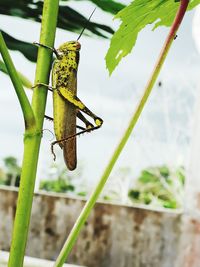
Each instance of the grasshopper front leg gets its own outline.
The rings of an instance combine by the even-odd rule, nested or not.
[[[50,50],[55,54],[57,58],[59,58],[59,54],[57,50],[53,47],[48,46],[37,42],[33,42],[34,45],[49,49]]]
[[[33,89],[39,86],[43,86],[48,88],[49,91],[54,92],[52,91],[57,89],[55,88],[54,88],[51,86],[44,83],[38,83],[34,85],[31,87]]]

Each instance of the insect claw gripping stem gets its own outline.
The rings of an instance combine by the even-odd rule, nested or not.
[[[54,88],[44,83],[37,83],[31,87],[33,89],[37,87],[42,86],[47,87],[49,91],[54,92],[52,91],[57,89],[55,88]]]

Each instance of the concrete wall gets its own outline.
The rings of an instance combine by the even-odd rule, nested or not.
[[[90,267],[182,267],[180,253],[183,254],[182,247],[181,235],[182,223],[182,215],[174,212],[161,212],[132,207],[109,204],[98,203],[92,212],[68,260],[69,263],[84,265]],[[79,199],[72,199],[60,194],[39,194],[35,195],[32,212],[31,225],[26,254],[33,257],[45,258],[51,260],[55,259],[81,210],[85,202]],[[17,192],[1,188],[0,191],[0,249],[5,250],[9,250],[10,245],[11,233],[16,206]],[[196,267],[200,266],[190,265]]]

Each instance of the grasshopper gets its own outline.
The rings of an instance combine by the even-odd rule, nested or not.
[[[78,41],[83,32],[83,29],[81,33],[76,41],[71,41],[64,43],[57,49],[35,42],[36,45],[46,48],[51,49],[55,55],[56,59],[53,64],[52,73],[52,87],[48,85],[42,83],[38,83],[32,87],[42,86],[46,86],[53,94],[53,116],[54,128],[56,139],[51,145],[51,150],[54,156],[54,161],[56,157],[53,148],[55,144],[59,144],[59,145],[63,150],[63,154],[65,162],[69,170],[74,170],[77,164],[76,141],[76,136],[86,132],[89,132],[94,130],[100,128],[103,123],[103,120],[86,107],[84,103],[77,97],[77,75],[79,60],[79,52],[81,48],[81,45]],[[88,115],[95,120],[95,126],[86,119],[82,113],[82,112]],[[85,128],[76,125],[76,119],[77,117],[85,123]],[[76,128],[82,129],[77,134]],[[50,119],[50,117],[46,117]]]

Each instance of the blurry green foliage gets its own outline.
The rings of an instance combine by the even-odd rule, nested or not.
[[[41,180],[40,182],[39,189],[42,190],[59,193],[73,193],[74,196],[78,195],[81,196],[85,196],[87,195],[86,191],[82,190],[84,189],[82,173],[82,170],[80,166],[73,172],[68,171],[62,160],[60,163],[59,158],[56,163],[51,164],[51,165],[48,169],[48,173],[46,174],[46,178]]]
[[[62,179],[54,180],[45,180],[41,181],[40,185],[40,189],[42,190],[55,192],[59,193],[65,193],[69,191],[74,191],[75,189],[75,187],[71,184],[70,183],[67,179],[61,178]]]
[[[129,198],[135,203],[145,204],[148,205],[150,204],[154,206],[174,209],[182,207],[183,193],[184,186],[185,180],[185,172],[183,166],[176,169],[172,169],[167,166],[158,167],[150,168],[143,170],[137,180],[134,188],[129,191]]]
[[[100,37],[106,38],[115,32],[108,26],[100,23],[96,23],[91,21],[87,22],[89,16],[92,10],[88,10],[88,16],[84,16],[80,13],[72,8],[70,6],[67,0],[61,0],[59,9],[58,22],[57,26],[62,29],[74,32],[78,34],[80,33],[83,27],[86,27],[84,34],[94,34]],[[22,0],[18,1],[10,0],[0,0],[0,14],[38,22],[41,22],[43,3],[43,1],[39,0]],[[22,53],[28,60],[36,62],[37,57],[37,48],[30,43],[15,38],[11,36],[5,32],[5,26],[3,29],[2,33],[5,39],[7,45],[9,49],[18,51]],[[102,11],[110,13],[115,14],[125,7],[124,5],[116,1],[112,0],[107,1],[103,0],[84,0],[84,2],[91,2],[101,9]],[[95,20],[95,15],[94,15],[92,20]]]
[[[185,171],[183,167],[176,168],[176,169],[164,165],[159,167],[151,167],[143,170],[137,179],[134,188],[130,189],[128,193],[128,196],[132,203],[150,205],[154,207],[161,207],[173,209],[181,208],[183,199],[183,194],[185,179]],[[90,189],[87,181],[83,179],[82,168],[80,167],[73,173],[66,170],[65,165],[58,160],[58,162],[51,165],[48,169],[48,173],[45,175],[47,179],[42,179],[40,183],[39,189],[50,192],[65,193],[75,196],[87,197]],[[111,183],[106,190],[104,190],[100,198],[105,201],[118,202],[124,201],[125,196],[122,197],[121,191],[125,190],[126,197],[128,188],[126,182],[126,178],[130,177],[131,173],[130,169],[119,169],[114,177],[115,186]],[[3,159],[3,165],[0,169],[0,185],[4,185],[19,186],[21,169],[15,157],[10,156]]]
[[[3,163],[4,163],[1,169],[0,170],[0,184],[5,185],[17,186],[18,188],[20,181],[21,167],[19,166],[16,158],[11,156],[10,156],[3,159]]]
[[[82,192],[78,192],[77,195],[82,197],[86,197],[87,196],[87,192],[83,191]]]

